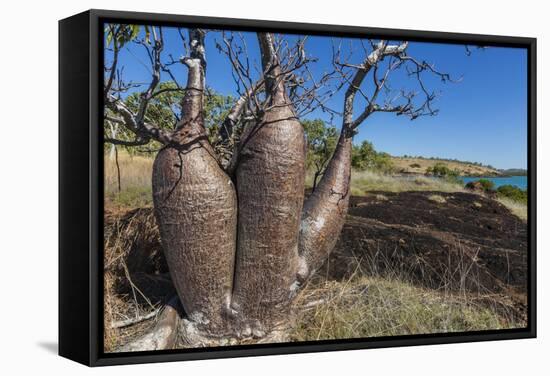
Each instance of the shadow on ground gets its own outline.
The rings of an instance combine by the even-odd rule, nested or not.
[[[58,343],[56,342],[49,342],[45,341],[43,342],[39,342],[38,341],[37,346],[41,348],[47,352],[52,353],[50,354],[57,355],[58,353]]]

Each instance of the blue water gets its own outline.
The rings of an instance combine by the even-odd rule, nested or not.
[[[483,178],[492,181],[495,185],[495,189],[503,185],[513,185],[518,187],[523,190],[527,190],[527,176],[512,176],[510,177],[485,177]],[[479,177],[461,177],[465,184],[472,181],[476,181],[482,178]]]

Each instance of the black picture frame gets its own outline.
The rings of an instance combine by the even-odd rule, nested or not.
[[[252,20],[99,10],[90,10],[59,21],[59,280],[59,355],[90,366],[266,355],[406,346],[529,338],[536,338],[536,47],[536,38],[451,33],[439,32]],[[131,353],[103,353],[103,293],[102,263],[103,233],[103,164],[101,115],[103,111],[102,95],[103,41],[102,22],[116,22],[141,24],[199,26],[210,28],[356,37],[374,36],[388,39],[527,48],[528,58],[528,194],[528,326],[524,329],[514,329],[474,332],[416,335],[292,343],[254,345]]]

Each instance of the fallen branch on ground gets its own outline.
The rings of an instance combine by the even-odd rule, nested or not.
[[[127,320],[122,320],[111,323],[110,327],[113,329],[116,329],[125,327],[133,325],[150,319],[155,317],[159,313],[161,309],[159,308],[145,315],[134,317],[136,318],[125,319]]]

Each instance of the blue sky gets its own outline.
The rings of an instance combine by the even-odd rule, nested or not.
[[[456,79],[461,78],[459,83],[443,83],[436,77],[425,74],[425,82],[430,89],[439,93],[435,106],[439,111],[438,115],[422,117],[412,121],[405,117],[387,113],[375,113],[363,123],[354,139],[356,144],[366,140],[372,142],[377,150],[387,152],[393,155],[421,155],[427,157],[441,157],[480,162],[500,168],[527,168],[527,53],[526,49],[495,47],[474,51],[469,57],[463,45],[457,45],[411,42],[407,50],[408,54],[418,59],[433,63],[437,69],[450,74]],[[206,37],[207,69],[207,85],[219,92],[228,95],[236,95],[235,84],[231,76],[231,68],[226,56],[219,53],[215,46],[215,41],[220,39],[220,32],[209,32]],[[124,79],[146,84],[150,78],[148,58],[143,47],[129,42],[121,53],[119,66],[124,66]],[[318,62],[312,65],[312,73],[319,76],[331,68],[333,39],[326,37],[313,36],[306,41],[306,54],[318,57]],[[175,59],[183,54],[182,42],[176,29],[164,28],[165,46],[163,55],[167,60],[170,53]],[[417,83],[403,72],[398,72],[391,77],[391,88],[418,88]],[[259,65],[259,53],[255,34],[244,33],[252,63]],[[333,96],[328,104],[336,110],[343,111],[343,92]],[[174,65],[172,70],[181,84],[185,84],[186,70],[183,65]],[[358,41],[354,40],[351,45],[356,49],[354,56],[357,61],[365,55]],[[317,110],[306,118],[322,118],[329,122],[329,116]],[[357,115],[361,110],[361,98],[356,103]],[[339,129],[341,118],[333,118],[334,124]],[[160,80],[171,80],[166,73]],[[106,60],[110,62],[110,53],[106,52]],[[368,88],[370,80],[366,79],[364,87]],[[289,40],[295,40],[296,36],[286,36]]]

